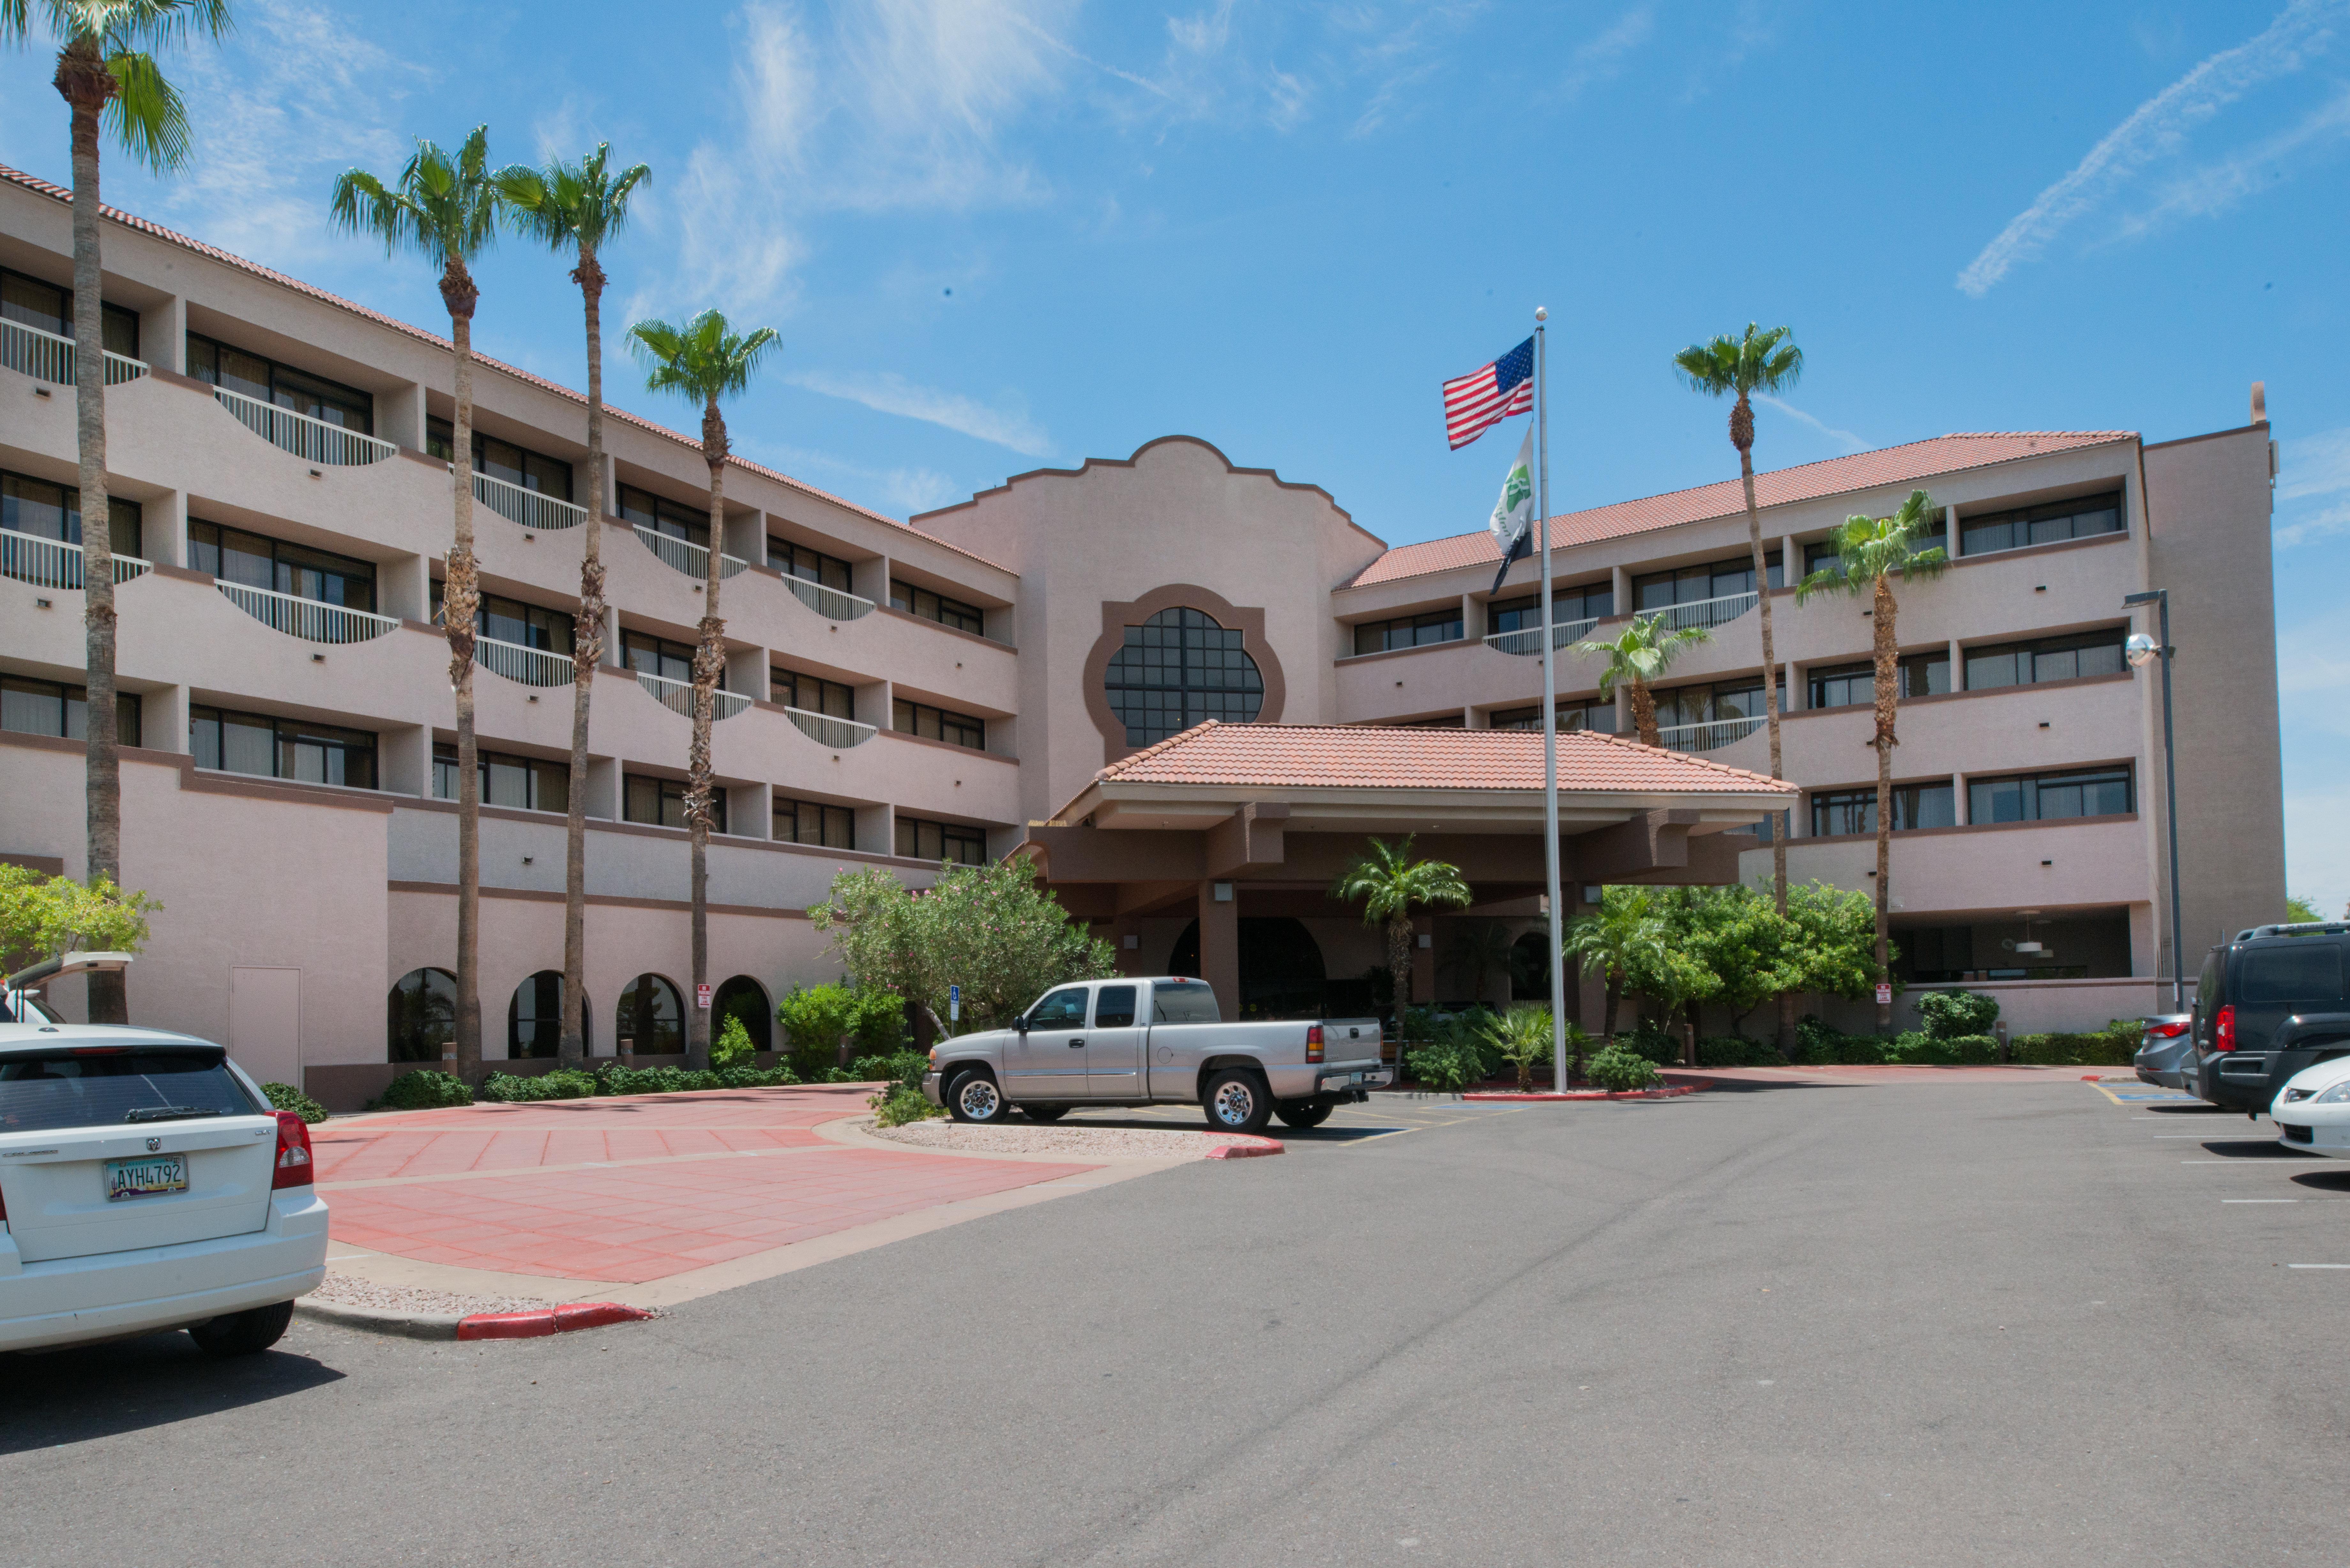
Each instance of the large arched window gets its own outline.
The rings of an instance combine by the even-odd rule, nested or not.
[[[678,1054],[684,1050],[682,1008],[679,992],[673,982],[657,974],[648,973],[638,976],[622,993],[618,1005],[616,1034],[636,1054]]]
[[[1254,721],[1263,704],[1263,684],[1258,666],[1243,648],[1243,632],[1227,628],[1200,610],[1181,607],[1160,611],[1140,625],[1126,627],[1123,645],[1112,655],[1104,680],[1111,711],[1125,726],[1127,745],[1137,747],[1151,744],[1210,719],[1229,722]]]
[[[447,971],[437,968],[422,968],[406,973],[388,992],[387,1061],[393,1063],[440,1063],[445,1045],[452,1041],[457,994],[455,978]]]
[[[527,978],[517,987],[510,1002],[508,1019],[508,1055],[510,1059],[553,1058],[559,1056],[559,1043],[563,1022],[563,973],[556,971],[541,971]],[[592,1008],[583,1018],[583,1051],[592,1054]]]
[[[730,1017],[740,1017],[754,1051],[772,1050],[775,1012],[763,987],[749,976],[736,975],[717,987],[714,993],[710,1033],[714,1044],[723,1033]]]

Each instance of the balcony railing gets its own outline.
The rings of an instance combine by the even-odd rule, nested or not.
[[[11,530],[0,530],[0,575],[43,587],[77,591],[85,587],[83,546]],[[114,581],[118,584],[151,571],[151,561],[118,553],[112,556]]]
[[[1746,592],[1634,612],[1638,618],[1660,620],[1664,630],[1675,630],[1694,628],[1709,628],[1731,622],[1754,608],[1759,599],[1757,592]]]
[[[554,687],[571,683],[576,668],[570,656],[476,635],[474,643],[476,665],[512,681],[534,687]]]
[[[1733,743],[1755,732],[1766,724],[1766,717],[1757,716],[1669,727],[1659,730],[1659,740],[1667,749],[1686,753],[1703,753]]]
[[[549,530],[574,527],[586,520],[586,508],[478,472],[473,474],[475,500],[508,519],[528,529]]]
[[[71,386],[76,380],[76,340],[21,322],[0,320],[0,365],[45,381]],[[148,363],[108,350],[104,355],[104,381],[110,387],[148,375]]]
[[[844,749],[859,745],[878,733],[876,726],[788,706],[784,710],[791,722],[805,733],[820,744],[834,749]]]
[[[639,524],[634,531],[649,550],[675,570],[697,579],[706,579],[708,566],[708,553],[705,547],[660,533]],[[745,569],[746,563],[740,559],[722,554],[720,557],[720,576],[722,579],[732,576]]]
[[[218,386],[213,389],[216,400],[249,430],[285,451],[311,462],[341,466],[365,465],[388,459],[398,452],[395,444]]]
[[[799,599],[818,614],[836,621],[854,620],[870,612],[875,607],[875,601],[818,583],[786,574],[784,583]]]
[[[1490,634],[1483,639],[1486,645],[1500,652],[1515,656],[1533,657],[1541,653],[1542,628],[1536,625],[1504,632]],[[1555,649],[1565,649],[1585,638],[1598,623],[1598,618],[1587,618],[1553,623],[1552,647]]]
[[[691,718],[693,711],[691,682],[662,677],[639,670],[634,672],[639,682],[660,702],[681,715]],[[740,714],[751,706],[751,699],[719,689],[713,692],[712,720],[723,720]]]
[[[215,583],[223,595],[257,620],[286,635],[317,643],[349,644],[370,640],[400,627],[399,618],[345,607],[282,592],[222,580]]]

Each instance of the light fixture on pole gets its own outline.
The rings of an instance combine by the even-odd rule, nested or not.
[[[2174,1012],[2185,1012],[2183,925],[2180,882],[2171,670],[2175,649],[2170,643],[2167,589],[2155,589],[2125,596],[2124,607],[2157,607],[2158,639],[2134,632],[2125,641],[2125,656],[2131,668],[2143,668],[2158,658],[2161,661],[2166,780],[2166,811],[2173,977]]]

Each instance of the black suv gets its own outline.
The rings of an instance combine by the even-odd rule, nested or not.
[[[2240,932],[2233,940],[2210,951],[2201,973],[2192,1015],[2193,1058],[2186,1065],[2190,1086],[2207,1102],[2255,1116],[2268,1109],[2289,1078],[2318,1062],[2350,1054],[2350,922],[2262,926]]]

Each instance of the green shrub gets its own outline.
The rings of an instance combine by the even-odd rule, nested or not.
[[[598,1096],[618,1096],[682,1093],[723,1089],[736,1089],[795,1085],[802,1081],[787,1064],[764,1070],[748,1064],[695,1072],[671,1066],[633,1069],[611,1064],[599,1069],[589,1081]],[[554,1074],[549,1078],[562,1078],[568,1075]]]
[[[528,1102],[590,1097],[596,1091],[595,1080],[586,1072],[574,1069],[556,1071],[534,1076],[513,1075],[494,1071],[474,1093],[478,1100],[494,1102]]]
[[[718,1036],[712,1044],[710,1056],[712,1066],[717,1068],[751,1064],[754,1054],[754,1048],[743,1022],[739,1016],[728,1014]]]
[[[1734,1035],[1701,1038],[1697,1044],[1698,1062],[1700,1066],[1721,1067],[1782,1065],[1784,1060],[1773,1044]]]
[[[1948,1043],[1957,1054],[1957,1061],[1962,1064],[1991,1064],[1998,1062],[1998,1043],[1995,1036],[1987,1033],[1964,1035],[1950,1039]]]
[[[473,1103],[473,1094],[463,1081],[445,1072],[432,1069],[415,1069],[395,1076],[377,1103],[385,1108],[404,1110],[465,1106]]]
[[[1643,1018],[1631,1031],[1617,1034],[1614,1043],[1615,1048],[1628,1051],[1655,1065],[1679,1064],[1681,1055],[1680,1041],[1659,1021]]]
[[[1943,1065],[1955,1064],[1960,1058],[1954,1044],[1920,1030],[1901,1033],[1884,1045],[1882,1060],[1888,1064],[1919,1065],[1926,1064]]]
[[[747,1064],[713,1069],[713,1074],[720,1081],[721,1086],[732,1089],[796,1085],[802,1081],[788,1064],[780,1064],[771,1069],[760,1069]]]
[[[907,1023],[907,1004],[904,998],[894,992],[877,989],[860,988],[855,992],[849,1030],[858,1056],[890,1056],[903,1053],[910,1047],[911,1038]]]
[[[815,1081],[826,1084],[841,1084],[858,1082],[858,1078],[849,1070],[837,1066],[830,1066],[826,1068]]]
[[[300,1116],[306,1124],[316,1125],[328,1119],[329,1113],[319,1104],[294,1086],[277,1082],[268,1082],[259,1086],[275,1109],[292,1111]]]
[[[1917,998],[1917,1005],[1927,1033],[1938,1039],[1950,1040],[1964,1036],[1989,1034],[1999,1014],[1999,1003],[1994,996],[1955,990],[1924,992]]]
[[[1461,1043],[1435,1041],[1408,1048],[1405,1064],[1408,1076],[1422,1087],[1435,1092],[1460,1094],[1483,1080],[1484,1069],[1482,1054],[1475,1047]]]
[[[928,1056],[920,1052],[904,1051],[889,1054],[859,1056],[847,1068],[851,1077],[859,1081],[895,1082],[919,1092],[929,1067]]]
[[[1655,1064],[1646,1057],[1626,1048],[1620,1039],[1591,1059],[1587,1070],[1590,1080],[1613,1092],[1627,1092],[1654,1086],[1661,1080]]]
[[[926,1119],[942,1116],[947,1114],[943,1108],[931,1105],[919,1088],[912,1088],[902,1083],[896,1083],[881,1093],[869,1096],[868,1104],[875,1109],[877,1127],[889,1127]]]
[[[2012,1036],[2011,1046],[2012,1060],[2022,1064],[2126,1066],[2132,1062],[2139,1036],[2136,1023],[2125,1023],[2126,1033],[2103,1032],[2089,1033],[2048,1033]]]
[[[806,1078],[815,1079],[827,1069],[837,1064],[840,1038],[850,1032],[858,1017],[858,993],[841,984],[800,987],[786,994],[778,1005],[778,1020],[785,1030],[794,1068]]]

